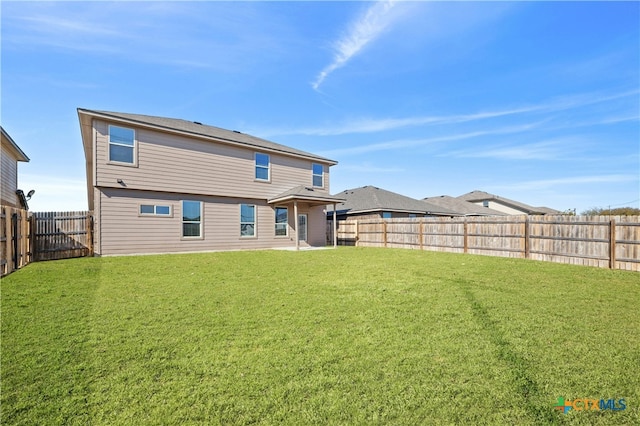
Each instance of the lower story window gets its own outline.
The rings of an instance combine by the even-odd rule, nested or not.
[[[287,236],[288,232],[288,209],[285,207],[275,207],[275,236]]]
[[[255,205],[241,204],[240,221],[240,227],[241,237],[255,237]]]
[[[140,214],[143,215],[171,216],[171,210],[170,206],[164,205],[146,205],[142,204],[144,205],[140,205]]]
[[[199,201],[182,201],[182,236],[186,238],[198,238],[202,236],[202,203]]]

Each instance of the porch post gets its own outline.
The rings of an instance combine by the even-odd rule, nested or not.
[[[336,217],[337,219],[336,208],[336,204],[334,201],[333,206],[333,247],[336,248],[337,246],[337,222]]]
[[[294,200],[294,204],[295,228],[295,246],[297,252],[299,249],[299,226],[298,209],[298,205],[297,200]]]

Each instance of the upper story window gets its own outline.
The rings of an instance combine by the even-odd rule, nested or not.
[[[130,164],[135,164],[135,131],[132,129],[109,125],[109,134],[108,138],[109,142],[109,161]]]
[[[324,185],[324,169],[323,165],[314,163],[312,166],[313,182],[313,186],[316,187],[323,187]]]
[[[267,154],[259,153],[255,153],[255,180],[270,181],[270,156]]]

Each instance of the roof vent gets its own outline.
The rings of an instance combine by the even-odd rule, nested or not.
[[[241,134],[241,132],[237,130],[233,130],[233,132],[240,134]]]
[[[197,121],[192,122],[199,125],[202,125],[202,123]]]

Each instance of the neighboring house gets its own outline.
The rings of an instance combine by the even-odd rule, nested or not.
[[[342,201],[329,193],[329,168],[338,163],[329,159],[235,131],[226,130],[191,121],[142,115],[91,110],[78,108],[78,113],[86,160],[88,203],[94,214],[94,250],[97,255],[205,251],[289,247],[324,246],[326,229],[324,210],[326,205]]]
[[[424,201],[418,200],[396,193],[372,186],[366,186],[359,188],[346,190],[336,195],[336,197],[344,198],[345,201],[337,204],[337,219],[340,220],[356,217],[364,219],[371,218],[398,218],[434,216],[460,216],[453,211]],[[332,219],[329,208],[327,219]]]
[[[18,189],[18,162],[29,162],[29,158],[25,154],[5,130],[4,128],[0,127],[1,138],[0,179],[1,185],[0,204],[17,208],[28,209],[27,199],[22,191]]]
[[[502,197],[482,191],[475,190],[466,194],[462,195],[457,198],[474,204],[496,210],[509,215],[523,215],[521,214],[532,215],[561,214],[561,212],[556,210],[545,207],[533,207],[524,203]]]
[[[423,201],[448,209],[457,213],[461,216],[504,216],[506,213],[476,204],[457,198],[446,195],[440,195],[442,196],[428,197],[423,199]]]

